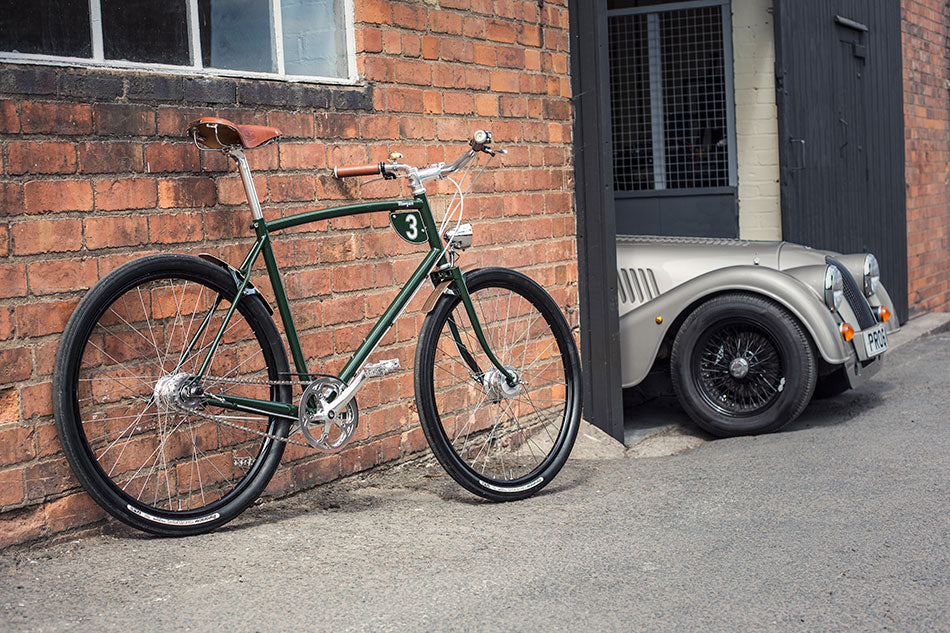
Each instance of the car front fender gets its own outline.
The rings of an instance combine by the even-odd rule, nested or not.
[[[830,364],[837,365],[848,361],[853,353],[845,344],[832,314],[810,288],[796,278],[777,270],[760,266],[741,265],[722,268],[696,277],[662,294],[655,299],[623,315],[620,319],[622,385],[626,388],[636,385],[645,378],[653,364],[660,346],[669,329],[686,317],[696,305],[709,298],[727,292],[745,292],[766,297],[780,304],[796,317],[806,330],[822,358]]]

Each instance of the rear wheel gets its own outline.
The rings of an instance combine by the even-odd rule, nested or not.
[[[107,275],[83,298],[70,320],[59,345],[54,374],[54,405],[56,424],[63,450],[81,484],[104,509],[131,526],[161,535],[186,535],[210,530],[237,516],[259,496],[277,468],[285,443],[260,433],[286,438],[290,420],[219,409],[187,390],[190,378],[198,370],[236,292],[235,282],[225,269],[191,256],[159,255],[130,262]],[[207,391],[289,403],[290,387],[266,384],[286,376],[289,368],[279,333],[261,301],[247,295],[240,301],[210,362],[201,386]],[[194,352],[182,361],[183,352],[194,338]],[[197,335],[207,318],[207,327]]]
[[[422,426],[432,450],[446,471],[464,488],[489,500],[502,501],[529,497],[551,481],[564,464],[572,448],[578,429],[581,407],[579,358],[570,329],[553,299],[538,284],[522,274],[507,269],[489,268],[467,273],[466,282],[479,321],[492,350],[502,365],[517,378],[512,385],[491,362],[478,342],[466,310],[458,294],[445,294],[425,320],[416,353],[416,394]]]

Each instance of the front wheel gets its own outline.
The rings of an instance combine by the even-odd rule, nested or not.
[[[515,380],[510,382],[484,352],[459,294],[444,294],[424,322],[416,354],[415,390],[422,427],[432,451],[448,473],[465,489],[493,501],[517,500],[533,495],[550,482],[566,462],[577,434],[581,410],[580,364],[576,346],[569,327],[554,300],[537,283],[519,272],[500,268],[486,268],[467,273],[465,279],[480,325],[494,355]]]
[[[795,419],[807,405],[815,388],[816,364],[811,343],[798,321],[785,308],[767,299],[746,293],[733,293],[710,299],[694,310],[685,321],[676,336],[671,353],[671,378],[680,403],[696,424],[713,435],[724,437],[775,431]]]

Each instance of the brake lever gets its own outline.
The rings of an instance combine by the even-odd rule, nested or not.
[[[504,155],[508,152],[504,149],[493,149],[485,147],[481,150],[493,157],[498,154]]]

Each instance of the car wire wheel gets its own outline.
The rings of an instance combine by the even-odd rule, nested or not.
[[[799,321],[781,305],[769,299],[749,293],[738,292],[719,295],[698,305],[684,321],[675,337],[670,356],[670,368],[673,387],[682,406],[696,424],[713,435],[724,437],[775,431],[794,420],[810,401],[817,378],[816,361],[812,343]]]
[[[698,389],[709,405],[726,415],[739,416],[753,415],[776,401],[785,384],[784,367],[774,342],[767,332],[751,323],[721,325],[707,331],[697,347],[695,376]]]

